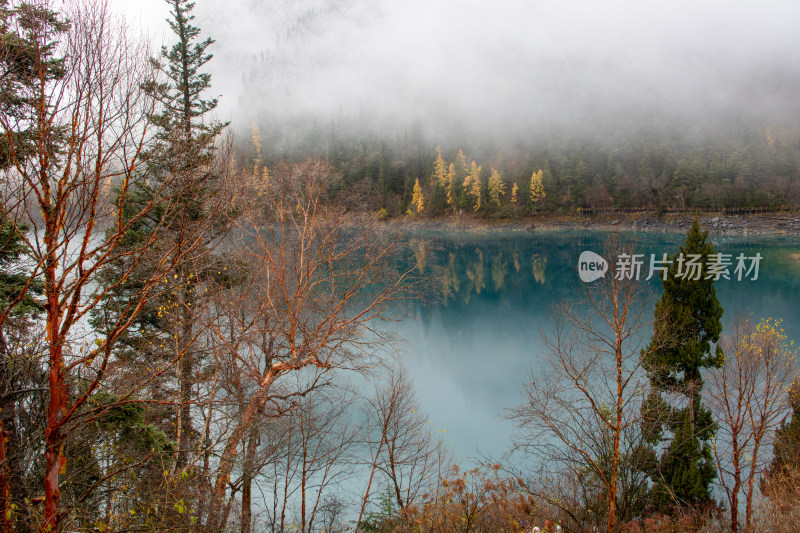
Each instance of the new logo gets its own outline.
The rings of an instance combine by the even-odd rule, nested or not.
[[[608,269],[608,262],[601,256],[591,251],[582,251],[579,257],[578,266],[578,273],[581,280],[586,283],[592,282],[600,278],[604,277]]]

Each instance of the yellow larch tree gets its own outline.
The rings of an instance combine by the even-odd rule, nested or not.
[[[530,183],[530,197],[531,201],[535,206],[539,202],[545,198],[545,192],[542,178],[543,174],[541,169],[537,172],[533,172]]]
[[[469,187],[469,195],[474,199],[473,209],[476,213],[480,209],[482,204],[481,191],[481,182],[480,175],[482,167],[478,165],[474,160],[471,164],[469,173],[464,183],[465,188]]]
[[[261,172],[258,171],[258,167],[254,167],[254,188],[258,198],[260,198],[268,194],[270,187],[270,176],[268,168],[265,165],[261,170]]]
[[[255,123],[253,123],[251,135],[251,139],[254,146],[255,147],[256,157],[254,161],[256,167],[259,166],[262,160],[262,139],[261,132],[259,126]]]
[[[436,152],[436,158],[434,164],[434,171],[431,179],[431,183],[433,187],[439,186],[446,189],[446,166],[441,153],[441,147],[437,145]]]
[[[512,204],[516,205],[518,200],[518,190],[519,188],[517,182],[514,182],[511,193],[511,200]]]
[[[456,183],[460,182],[466,179],[466,178],[469,173],[469,166],[465,155],[461,149],[460,149],[456,156],[455,161],[455,179]]]
[[[505,194],[505,184],[500,174],[496,169],[492,168],[488,183],[489,195],[490,201],[499,207],[501,204],[501,199]]]
[[[424,208],[424,198],[422,190],[418,178],[417,178],[414,185],[412,199],[412,204],[417,214],[421,213]]]
[[[451,163],[446,174],[445,179],[445,185],[447,205],[450,206],[454,204],[454,200],[455,184],[456,176],[455,165]]]

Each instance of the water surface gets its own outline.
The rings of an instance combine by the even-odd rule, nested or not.
[[[459,460],[467,460],[479,452],[499,455],[509,446],[514,424],[502,418],[505,410],[522,401],[522,385],[543,358],[541,335],[551,327],[550,314],[553,304],[579,297],[581,286],[577,273],[578,256],[585,249],[601,252],[607,236],[604,232],[575,232],[470,234],[426,232],[407,235],[409,246],[433,286],[424,302],[416,302],[409,317],[394,326],[402,339],[401,348],[404,363],[412,375],[423,410],[430,415],[434,429],[443,432]],[[783,319],[787,334],[800,342],[800,243],[796,237],[713,237],[717,251],[728,254],[762,255],[758,279],[717,281],[717,294],[725,310],[723,326],[737,313],[750,313],[756,320],[766,316]],[[684,235],[627,233],[635,243],[637,253],[674,253],[683,241]],[[652,279],[653,298],[658,297],[660,282]]]

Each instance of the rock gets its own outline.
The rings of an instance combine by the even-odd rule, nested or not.
[[[533,224],[531,224],[527,226],[526,231],[531,232],[533,232],[535,229],[535,225]]]
[[[609,224],[613,226],[615,225],[618,225],[620,223],[620,219],[619,221],[618,219],[613,221]]]
[[[720,217],[713,217],[710,222],[715,224],[719,222],[720,221]]]

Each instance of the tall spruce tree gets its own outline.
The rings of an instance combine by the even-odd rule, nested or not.
[[[170,48],[162,47],[161,60],[153,61],[165,77],[165,81],[154,82],[145,88],[161,103],[161,111],[151,118],[159,128],[159,142],[148,156],[149,165],[158,172],[166,172],[177,178],[173,198],[178,212],[172,223],[176,240],[191,235],[184,246],[179,243],[177,250],[175,279],[182,285],[175,302],[177,324],[173,333],[179,355],[180,374],[179,383],[180,407],[178,413],[178,468],[187,465],[194,432],[191,416],[191,406],[195,383],[194,310],[197,306],[198,290],[208,266],[203,248],[217,236],[211,229],[215,227],[214,214],[208,211],[206,201],[216,178],[212,161],[216,140],[227,124],[215,121],[205,122],[206,116],[217,107],[217,99],[204,96],[210,87],[211,75],[200,71],[213,56],[206,50],[215,41],[209,37],[200,41],[200,29],[192,24],[194,3],[187,0],[165,0],[171,8],[168,24],[178,41]],[[194,248],[201,253],[190,252],[187,248]]]
[[[661,459],[654,461],[652,472],[651,503],[656,510],[668,510],[676,506],[706,507],[713,504],[710,486],[716,476],[710,441],[716,430],[710,411],[702,406],[701,395],[703,386],[702,369],[720,366],[723,361],[722,349],[716,344],[722,331],[721,320],[723,309],[717,298],[714,284],[716,275],[709,274],[708,266],[715,250],[695,216],[684,243],[672,258],[666,278],[662,280],[663,293],[655,308],[654,336],[645,363],[651,385],[651,393],[645,408],[645,429],[653,454],[662,449]],[[668,440],[666,448],[660,447]]]
[[[132,246],[151,237],[155,231],[159,231],[159,242],[152,248],[156,261],[141,263],[140,269],[152,268],[160,261],[168,261],[173,267],[172,275],[165,280],[161,297],[152,299],[139,315],[120,345],[133,361],[137,353],[166,363],[177,358],[178,366],[179,406],[175,413],[178,448],[175,465],[179,470],[188,464],[196,433],[192,423],[192,404],[199,353],[195,341],[197,334],[194,312],[201,290],[217,270],[208,248],[224,229],[218,207],[223,202],[215,190],[220,180],[218,166],[213,165],[217,139],[227,125],[207,118],[217,105],[217,99],[206,96],[211,80],[210,74],[201,71],[213,56],[207,51],[214,39],[200,39],[200,29],[192,24],[194,3],[187,0],[166,0],[171,9],[168,23],[177,40],[171,47],[162,47],[160,57],[150,60],[161,76],[145,84],[144,90],[160,104],[149,120],[157,127],[156,140],[145,155],[148,170],[155,179],[171,184],[167,200],[134,225],[127,236]],[[138,290],[136,276],[131,276],[114,294],[109,296],[104,312],[113,317],[115,308],[124,306],[128,296]],[[136,206],[152,200],[152,191],[144,186],[126,196],[125,202],[132,204],[130,211],[136,212]],[[171,250],[171,257],[157,257],[160,249]],[[115,277],[114,268],[106,272],[106,276]],[[104,318],[98,314],[95,325],[101,324]]]
[[[65,76],[64,59],[57,53],[58,40],[67,30],[70,25],[46,5],[34,2],[12,2],[0,0],[0,61],[3,71],[0,81],[0,112],[3,116],[2,122],[4,126],[0,132],[0,169],[6,169],[35,155],[38,138],[35,129],[37,97],[35,90],[37,81],[42,80],[49,83]],[[63,129],[51,124],[49,141],[60,139],[58,133]],[[54,151],[58,143],[51,142],[48,148]]]

